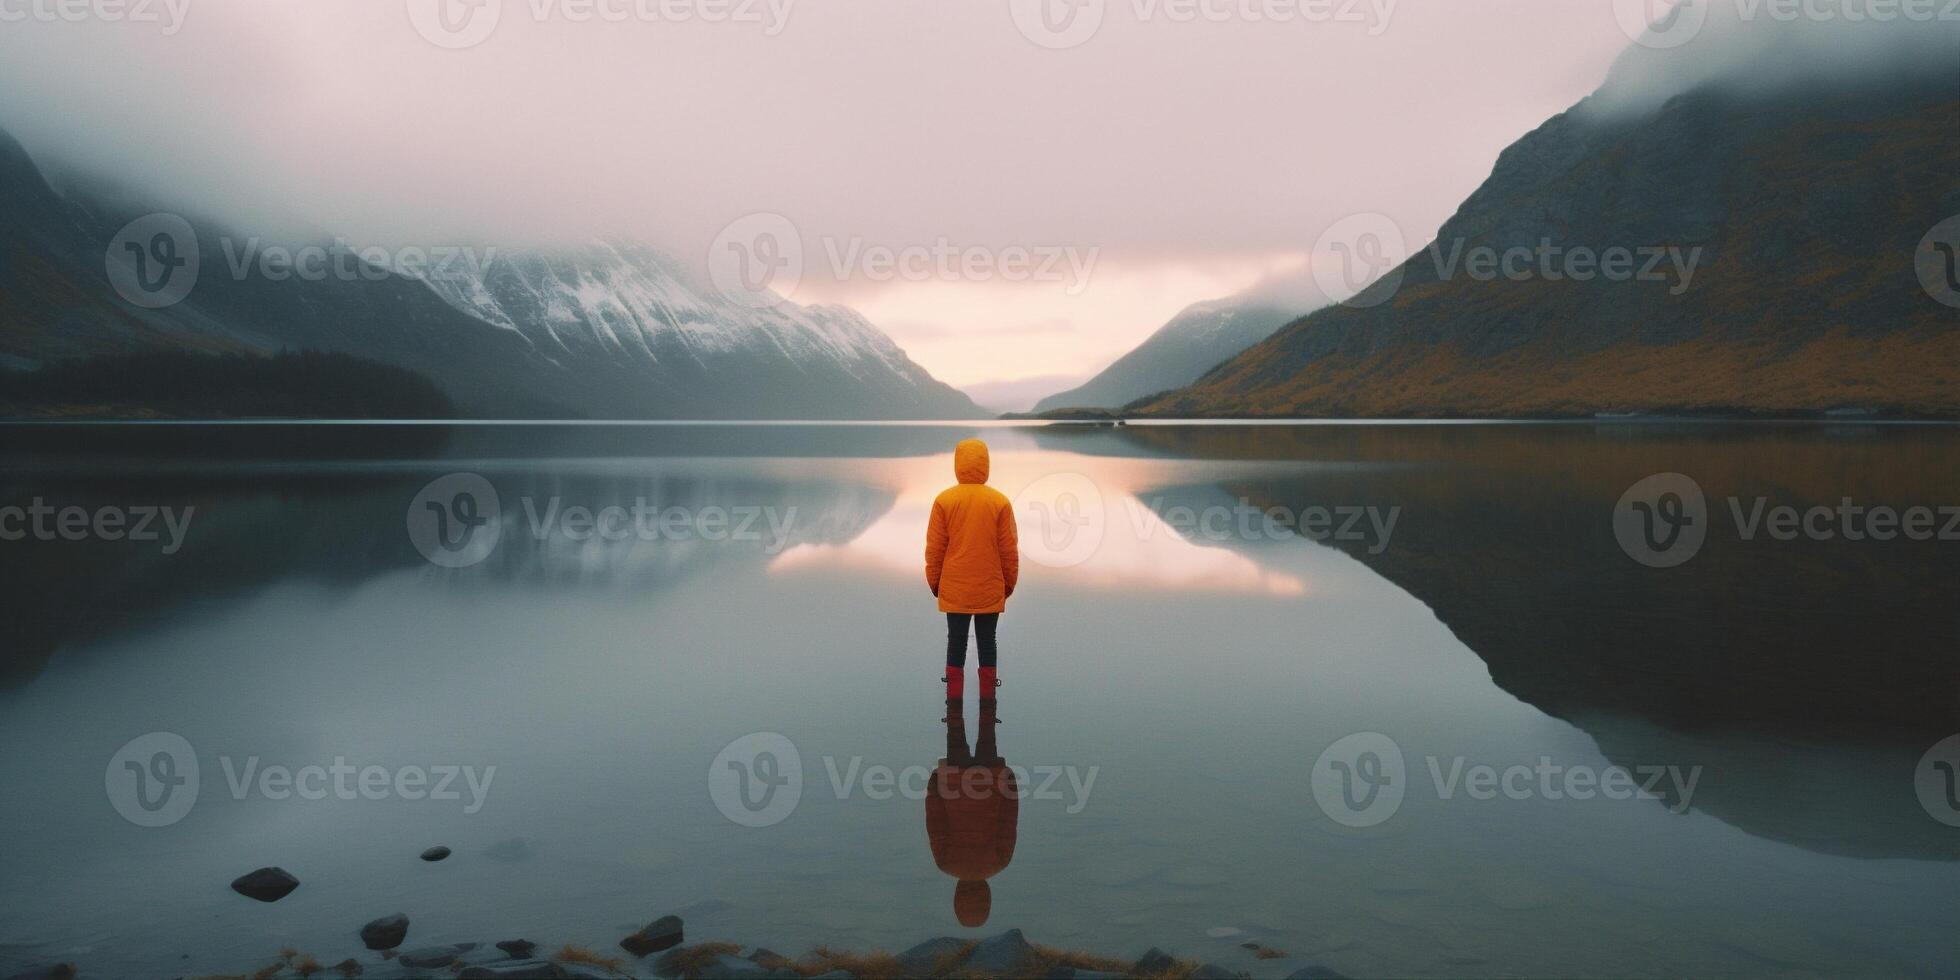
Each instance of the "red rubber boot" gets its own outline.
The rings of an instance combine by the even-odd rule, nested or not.
[[[945,670],[946,700],[951,704],[957,704],[961,702],[964,692],[964,673],[963,668],[949,666]]]
[[[995,694],[999,683],[997,676],[997,668],[987,667],[980,667],[978,671],[978,680],[980,700],[983,706],[992,706],[996,700]]]

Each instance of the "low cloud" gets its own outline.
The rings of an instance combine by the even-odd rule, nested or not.
[[[1797,85],[1881,85],[1940,71],[1954,84],[1960,84],[1960,10],[1947,0],[1681,0],[1655,21],[1655,27],[1616,60],[1602,89],[1587,103],[1586,111],[1615,114],[1646,112],[1682,93],[1712,85],[1739,92],[1767,93]]]
[[[989,336],[1003,338],[1059,335],[1071,332],[1076,328],[1070,321],[1059,317],[987,327],[986,332]],[[918,340],[937,340],[966,334],[967,331],[958,330],[939,324],[916,320],[890,322],[884,325],[888,331]]]

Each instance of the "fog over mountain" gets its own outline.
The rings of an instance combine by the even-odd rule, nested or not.
[[[358,244],[540,248],[608,239],[640,240],[686,263],[701,263],[722,227],[751,211],[782,213],[800,230],[805,261],[797,303],[842,303],[865,312],[926,368],[955,383],[1098,370],[1191,303],[1243,290],[1279,257],[1304,258],[1320,229],[1357,208],[1390,211],[1417,236],[1441,222],[1515,133],[1591,90],[1627,39],[1605,6],[1548,0],[1402,0],[1387,21],[1183,21],[1110,2],[1097,35],[1078,47],[1051,51],[1020,33],[1008,3],[947,4],[889,0],[801,0],[783,24],[574,20],[507,0],[494,33],[476,47],[446,51],[419,36],[401,4],[195,2],[175,33],[139,23],[21,21],[0,32],[0,119],[50,171],[113,170],[160,199],[269,236],[311,240],[339,234]],[[832,269],[824,246],[856,240],[890,246],[1070,246],[1101,251],[1085,291],[1042,281],[876,278],[859,268]],[[1056,316],[1069,326],[1035,338],[1004,333]],[[1428,172],[1412,181],[1401,163],[1419,156]]]
[[[1087,379],[1073,375],[1042,375],[1011,381],[971,384],[961,388],[982,408],[995,413],[1012,413],[1029,411],[1040,401],[1055,393],[1078,385]]]
[[[216,221],[117,181],[72,179],[57,193],[22,147],[0,128],[0,366],[32,368],[92,357],[192,352],[257,357],[300,351],[327,351],[410,372],[410,382],[431,381],[464,417],[727,419],[967,418],[981,413],[965,395],[934,379],[864,317],[847,307],[751,302],[716,287],[657,250],[630,242],[593,242],[577,247],[440,252],[411,264],[408,253],[369,253],[330,241],[284,241]],[[31,410],[50,414],[93,413],[100,399],[54,390],[43,393]],[[117,411],[159,412],[158,405],[132,404]],[[153,287],[146,269],[164,271]]]
[[[514,1],[481,45],[448,51],[420,35],[400,4],[268,4],[215,0],[191,5],[178,25],[25,18],[0,32],[0,119],[58,184],[75,172],[115,173],[155,199],[272,237],[400,246],[579,247],[596,239],[644,242],[693,267],[728,223],[758,210],[785,215],[799,231],[805,260],[796,302],[847,305],[864,312],[925,368],[958,384],[1097,372],[1191,304],[1244,290],[1278,263],[1307,261],[1322,231],[1358,211],[1389,215],[1412,245],[1429,239],[1519,135],[1598,90],[1585,112],[1634,111],[1706,81],[1761,88],[1800,74],[1850,80],[1956,54],[1944,23],[1781,20],[1783,3],[1719,0],[1675,13],[1693,35],[1666,33],[1666,48],[1633,46],[1625,14],[1648,5],[1556,0],[1418,0],[1355,6],[1359,20],[1174,19],[1163,5],[1108,4],[1096,35],[1072,49],[1045,49],[1018,30],[1007,3],[799,2],[782,23],[575,19]],[[882,278],[831,263],[827,246],[1093,247],[1100,257],[1085,287],[1038,281]]]
[[[1817,4],[1811,8],[1831,13],[1831,20],[1791,14],[1787,5],[1761,0],[1683,0],[1614,62],[1601,88],[1586,102],[1585,111],[1606,115],[1643,113],[1682,93],[1714,87],[1726,92],[1764,94],[1798,85],[1821,86],[1896,82],[1960,65],[1960,13],[1944,3],[1894,4]]]
[[[1118,409],[1139,399],[1188,385],[1212,368],[1267,337],[1283,325],[1326,304],[1328,300],[1305,269],[1299,268],[1269,277],[1237,295],[1192,304],[1133,349],[1082,385],[1045,397],[1034,408],[1041,412],[1073,408]]]

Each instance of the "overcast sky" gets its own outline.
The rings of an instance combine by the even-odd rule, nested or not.
[[[522,246],[603,235],[645,239],[699,263],[728,223],[760,211],[788,219],[802,247],[796,300],[847,302],[863,310],[940,378],[959,384],[1043,375],[1088,375],[1129,349],[1184,306],[1299,270],[1319,233],[1345,214],[1380,211],[1420,245],[1485,176],[1502,147],[1595,89],[1630,38],[1609,0],[1212,0],[1195,21],[1190,0],[1074,0],[1059,0],[1045,21],[1035,0],[601,0],[589,20],[582,0],[138,0],[162,22],[68,22],[33,11],[56,0],[0,0],[15,19],[0,25],[0,121],[42,158],[75,157],[166,188],[172,202],[270,230],[298,219],[357,243]],[[875,265],[884,248],[916,259],[908,273],[888,275]]]

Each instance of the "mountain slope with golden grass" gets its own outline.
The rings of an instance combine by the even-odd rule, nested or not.
[[[1945,76],[1851,91],[1756,94],[1690,91],[1639,117],[1603,115],[1583,104],[1551,120],[1502,154],[1491,177],[1442,228],[1437,241],[1347,303],[1297,320],[1188,386],[1129,405],[1131,414],[1165,417],[1563,417],[1620,412],[1803,415],[1848,408],[1911,416],[1960,417],[1960,309],[1939,303],[1923,284],[1914,264],[1934,227],[1960,213],[1960,62]],[[1535,262],[1522,275],[1471,277],[1461,255],[1535,248],[1544,242],[1560,250],[1655,249],[1694,259],[1690,278],[1661,267],[1655,277],[1577,280],[1543,275]]]

